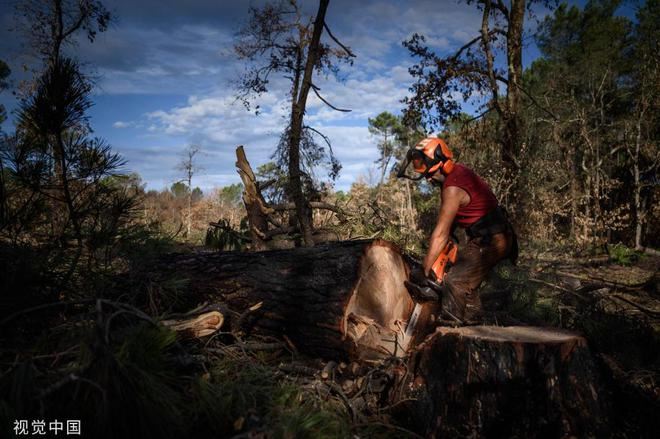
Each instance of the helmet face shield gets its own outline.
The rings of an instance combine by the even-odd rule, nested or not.
[[[436,172],[440,170],[444,173],[449,173],[453,168],[453,163],[452,159],[453,155],[442,139],[430,137],[422,140],[415,147],[408,150],[406,154],[406,158],[402,164],[397,176],[414,180],[419,180],[423,178],[429,178]],[[407,169],[411,163],[415,172],[419,174],[416,178],[406,174]]]
[[[412,149],[408,151],[408,153],[412,166],[415,172],[424,175],[428,174],[431,170],[433,166],[432,160],[428,157],[421,151],[417,149]]]
[[[413,148],[407,151],[406,156],[398,172],[397,177],[402,178],[406,178],[412,180],[419,180],[426,177],[430,177],[433,171],[434,164],[431,159],[424,154],[421,150]],[[410,175],[408,172],[408,168],[412,168],[412,170],[417,175]]]

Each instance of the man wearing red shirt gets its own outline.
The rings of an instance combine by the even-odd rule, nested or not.
[[[508,256],[514,263],[517,256],[517,244],[515,234],[504,212],[488,184],[470,169],[465,166],[454,162],[452,153],[443,140],[436,138],[426,138],[408,152],[407,161],[413,165],[414,170],[432,184],[441,187],[441,207],[436,225],[430,237],[429,247],[423,262],[423,270],[426,277],[432,276],[431,268],[440,254],[447,245],[456,226],[464,228],[469,239],[467,243],[459,246],[457,261],[440,281],[445,285],[442,301],[443,312],[460,321],[474,321],[481,317],[481,302],[477,290],[491,268]]]

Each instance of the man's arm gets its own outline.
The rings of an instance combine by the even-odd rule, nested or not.
[[[467,192],[460,188],[455,186],[451,186],[443,189],[442,194],[442,201],[441,208],[437,223],[431,235],[430,240],[429,248],[423,263],[424,267],[424,273],[428,276],[432,266],[448,242],[453,222],[460,206],[469,203],[470,198]]]

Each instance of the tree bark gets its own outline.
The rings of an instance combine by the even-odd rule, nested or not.
[[[510,12],[508,17],[507,40],[507,60],[508,82],[507,86],[505,128],[505,142],[503,150],[503,161],[512,172],[511,178],[515,178],[519,166],[518,157],[521,146],[521,118],[520,114],[522,87],[522,38],[526,0],[512,0]]]
[[[602,401],[598,393],[598,374],[584,338],[576,334],[553,328],[475,326],[456,328],[440,328],[420,346],[415,358],[416,366],[414,384],[417,400],[408,407],[409,422],[426,437],[601,437],[606,430],[605,420],[599,418],[603,412]]]
[[[309,247],[314,245],[312,234],[312,225],[310,209],[302,189],[300,162],[300,145],[302,134],[302,129],[307,97],[311,86],[312,74],[319,57],[320,36],[323,30],[329,0],[320,0],[319,7],[315,20],[313,33],[307,54],[305,69],[302,83],[292,116],[289,155],[289,186],[296,208],[296,214],[303,237],[304,245]]]
[[[410,269],[408,263],[394,245],[384,240],[335,242],[314,247],[249,253],[227,252],[171,255],[153,272],[152,280],[159,283],[166,276],[176,273],[177,278],[188,279],[187,294],[197,300],[222,305],[233,312],[224,313],[226,330],[288,338],[299,352],[335,360],[345,358],[365,360],[375,360],[394,355],[401,356],[405,354],[403,335],[406,322],[412,312],[414,304],[404,285]],[[431,320],[428,310],[417,325],[417,331],[420,335],[428,328],[422,323]]]
[[[268,232],[267,214],[274,212],[268,207],[257,185],[256,178],[246,157],[243,146],[238,146],[236,151],[237,159],[236,166],[244,187],[243,200],[246,209],[250,231],[251,243],[251,250],[256,251],[268,249],[265,239]]]

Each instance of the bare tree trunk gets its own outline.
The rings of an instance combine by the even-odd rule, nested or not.
[[[292,119],[290,138],[289,159],[289,186],[296,208],[296,214],[303,238],[304,245],[309,247],[314,245],[312,234],[311,212],[302,188],[300,158],[300,146],[302,134],[302,129],[307,97],[312,83],[312,75],[319,56],[320,37],[323,30],[324,22],[329,0],[320,0],[319,7],[315,20],[313,34],[308,51],[303,79],[299,95],[295,104]]]
[[[505,170],[505,180],[510,189],[503,195],[507,197],[503,201],[510,206],[515,206],[508,199],[511,194],[514,201],[517,191],[518,157],[521,145],[521,124],[520,108],[522,85],[522,38],[526,0],[512,0],[510,12],[503,3],[496,3],[489,1],[481,1],[483,8],[481,28],[481,41],[486,60],[488,80],[490,89],[492,95],[491,104],[500,117],[503,125],[503,132],[501,140],[501,157]],[[499,9],[506,18],[508,23],[507,36],[507,93],[504,106],[500,101],[499,85],[494,63],[494,56],[491,45],[491,38],[489,21],[493,7]]]
[[[188,172],[187,178],[188,186],[187,214],[186,223],[186,236],[189,240],[191,234],[192,210],[192,184],[191,186],[192,178],[192,172]]]
[[[635,249],[640,250],[644,248],[642,239],[643,223],[645,219],[645,210],[642,203],[641,190],[640,171],[639,167],[641,139],[642,131],[641,122],[644,112],[642,111],[637,121],[636,128],[637,132],[636,134],[634,155],[632,153],[634,185],[634,198],[635,220]]]
[[[384,181],[385,174],[391,158],[391,151],[387,151],[388,140],[388,136],[386,132],[384,136],[383,151],[383,164],[381,170],[380,186],[382,186]],[[385,161],[385,157],[387,158]],[[379,191],[380,193],[380,188]]]
[[[508,19],[507,40],[507,62],[508,78],[505,115],[504,122],[504,143],[502,153],[502,157],[505,168],[507,184],[512,184],[509,196],[514,203],[510,203],[510,207],[515,207],[518,190],[519,155],[522,144],[522,119],[520,114],[522,87],[522,38],[526,0],[512,0]]]
[[[236,151],[237,159],[236,166],[244,187],[243,200],[246,210],[249,225],[251,241],[251,250],[256,251],[266,250],[268,247],[265,240],[268,229],[267,214],[274,211],[268,207],[260,191],[257,186],[256,178],[249,163],[246,158],[243,146],[238,146]]]

